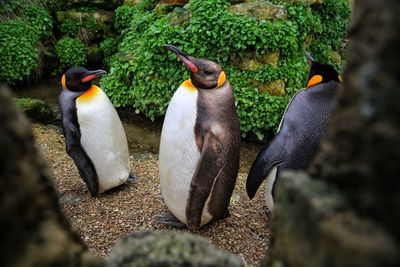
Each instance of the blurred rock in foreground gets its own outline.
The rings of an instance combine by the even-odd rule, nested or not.
[[[370,1],[357,1],[351,29],[347,64],[344,76],[344,87],[339,94],[337,110],[333,113],[328,126],[327,138],[309,171],[313,179],[309,175],[297,172],[285,174],[281,180],[277,193],[278,197],[272,225],[274,236],[264,266],[280,266],[285,267],[312,266],[360,266],[369,267],[400,266],[400,139],[400,66],[398,62],[400,55],[400,2],[395,0],[374,0]]]
[[[189,233],[181,232],[156,231],[152,232],[139,232],[128,235],[120,239],[113,248],[108,259],[108,267],[141,267],[145,266],[160,267],[166,266],[187,267],[215,267],[222,266],[239,267],[244,266],[243,262],[236,257],[220,250],[212,246],[208,240]]]
[[[103,266],[102,261],[96,257],[88,254],[83,244],[77,235],[71,231],[59,209],[57,195],[50,181],[48,171],[44,164],[35,147],[30,124],[18,109],[12,99],[8,90],[0,85],[0,202],[0,230],[2,238],[0,253],[1,265],[9,267],[19,266],[23,267],[70,266],[77,266],[92,267]]]

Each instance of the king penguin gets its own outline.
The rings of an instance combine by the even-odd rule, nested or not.
[[[103,70],[98,70],[90,71],[83,67],[72,67],[66,71],[61,78],[61,82],[63,89],[59,98],[67,153],[74,161],[82,178],[86,184],[91,195],[93,196],[120,185],[126,181],[130,176],[130,164],[127,140],[122,124],[116,111],[112,104],[101,88],[92,84],[92,80],[107,73]]]
[[[239,167],[240,143],[240,134],[239,123],[235,107],[234,95],[226,75],[219,65],[206,59],[198,59],[187,55],[172,45],[165,45],[164,48],[175,53],[186,66],[190,72],[190,80],[184,81],[176,91],[169,104],[164,121],[162,130],[159,155],[159,174],[163,198],[170,212],[164,213],[155,217],[157,222],[177,227],[186,226],[193,230],[210,222],[229,216],[228,207],[233,190],[235,185]]]
[[[251,200],[255,195],[262,182],[267,178],[266,189],[266,203],[269,210],[272,214],[274,206],[274,193],[280,173],[285,170],[303,170],[307,169],[325,135],[326,126],[334,104],[334,99],[340,87],[341,78],[337,71],[330,65],[322,64],[315,61],[310,54],[306,52],[306,56],[310,69],[308,80],[306,88],[296,93],[289,103],[280,123],[277,133],[268,145],[263,148],[256,158],[252,165],[247,178],[246,189]]]

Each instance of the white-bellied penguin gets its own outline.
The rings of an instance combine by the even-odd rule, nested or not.
[[[334,104],[334,99],[340,87],[340,83],[341,79],[338,73],[332,66],[316,62],[308,52],[306,56],[310,69],[308,80],[306,88],[296,93],[288,105],[280,123],[279,128],[276,134],[269,144],[264,147],[253,163],[247,178],[246,189],[249,197],[253,198],[262,182],[267,178],[266,189],[266,199],[268,210],[272,213],[274,205],[274,192],[280,173],[285,170],[304,170],[308,167],[325,135],[326,126]]]
[[[91,195],[93,196],[120,185],[126,181],[130,177],[130,164],[128,147],[125,132],[116,110],[104,92],[97,86],[92,84],[92,80],[106,73],[104,70],[98,70],[90,71],[83,67],[72,67],[65,72],[60,80],[63,88],[59,99],[62,116],[64,134],[66,141],[66,149],[68,154],[74,161],[82,178],[86,184]]]
[[[218,64],[205,59],[198,59],[187,55],[172,45],[165,45],[164,48],[175,53],[187,67],[190,73],[190,79],[183,82],[175,93],[169,104],[162,129],[159,158],[159,174],[163,198],[170,212],[155,216],[158,222],[177,227],[187,225],[189,229],[196,229],[205,224],[229,216],[228,207],[236,181],[239,165],[240,143],[240,134],[239,123],[235,107],[234,96],[229,82],[224,72]]]

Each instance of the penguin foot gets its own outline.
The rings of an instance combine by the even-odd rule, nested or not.
[[[168,225],[177,228],[181,228],[185,226],[185,224],[179,221],[171,212],[167,211],[167,212],[162,213],[154,216],[155,221],[156,223]]]

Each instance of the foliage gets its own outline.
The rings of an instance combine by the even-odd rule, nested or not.
[[[75,37],[77,34],[79,30],[80,25],[77,21],[70,18],[66,18],[61,24],[60,26],[60,30],[63,35],[67,37]]]
[[[38,40],[38,36],[31,26],[21,19],[15,19],[4,22],[0,24],[0,56],[1,60],[0,69],[0,78],[10,85],[25,78],[29,77],[30,73],[37,67],[37,56],[38,54],[36,46]]]
[[[87,48],[85,44],[81,41],[77,39],[68,37],[64,37],[58,41],[55,48],[57,56],[59,60],[62,70],[65,70],[70,67],[75,66],[80,66],[86,64],[87,56]]]
[[[120,42],[120,38],[114,37],[108,37],[100,43],[100,47],[103,52],[105,65],[109,66],[111,63],[113,57],[112,57],[118,50],[118,43]]]
[[[346,33],[345,28],[349,13],[349,5],[347,0],[326,0],[324,5],[309,5],[276,0],[275,3],[283,5],[288,12],[288,20],[269,21],[263,20],[259,21],[250,17],[233,15],[226,10],[231,1],[225,0],[192,0],[187,7],[192,14],[190,22],[183,26],[171,26],[168,15],[157,19],[153,11],[135,6],[121,6],[116,12],[115,26],[122,35],[122,41],[119,45],[117,54],[112,59],[110,74],[101,80],[101,84],[116,106],[125,106],[132,107],[152,119],[165,113],[168,103],[179,84],[188,77],[188,71],[177,59],[175,55],[164,50],[161,45],[168,43],[173,44],[188,54],[201,58],[207,58],[220,63],[224,68],[233,87],[243,135],[253,132],[260,139],[276,130],[283,112],[291,96],[305,84],[307,76],[307,66],[303,51],[310,49],[316,53],[315,58],[322,60],[328,54],[326,50],[338,50],[341,42]],[[241,70],[235,62],[243,58],[250,52],[257,58],[275,51],[280,51],[280,58],[277,68],[265,63],[258,70]],[[256,85],[280,79],[285,82],[287,95],[284,97],[274,96],[259,91]]]
[[[30,74],[38,67],[38,51],[37,47],[40,41],[49,37],[52,33],[52,20],[50,14],[43,5],[38,4],[34,1],[19,1],[13,0],[4,5],[2,10],[7,13],[0,14],[0,18],[3,22],[0,25],[0,56],[1,60],[0,69],[0,78],[9,84],[29,78]],[[47,1],[41,1],[44,3]]]
[[[47,10],[42,6],[37,4],[33,4],[27,6],[23,8],[23,12],[25,16],[26,16],[29,23],[37,33],[40,39],[49,38],[52,34],[53,21],[51,16]]]

